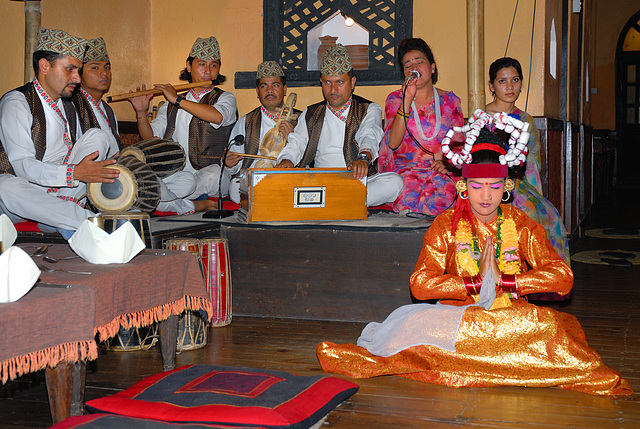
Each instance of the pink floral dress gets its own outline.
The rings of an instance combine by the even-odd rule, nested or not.
[[[385,105],[385,135],[379,151],[378,172],[395,172],[402,176],[404,188],[402,193],[393,204],[393,208],[397,213],[404,210],[436,216],[449,207],[453,202],[456,194],[455,183],[458,179],[452,173],[445,175],[429,169],[433,161],[433,156],[424,152],[413,140],[407,132],[396,150],[389,149],[389,133],[394,120],[405,120],[396,115],[402,100],[402,90],[397,90],[388,95]],[[437,135],[430,141],[423,139],[417,127],[422,126],[422,134],[428,138],[434,135],[436,124],[435,102],[417,109],[419,118],[417,122],[413,110],[407,122],[408,129],[424,148],[436,154],[441,153],[441,141],[451,127],[464,125],[464,119],[460,104],[460,99],[452,92],[445,92],[439,95],[441,122]],[[453,140],[463,141],[463,136],[457,133]]]

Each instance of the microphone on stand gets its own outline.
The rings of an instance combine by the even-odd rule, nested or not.
[[[218,210],[210,210],[202,214],[202,218],[211,218],[220,219],[228,217],[234,214],[234,211],[230,210],[222,210],[222,187],[223,173],[225,166],[226,158],[230,148],[233,145],[240,145],[244,143],[244,135],[237,135],[229,142],[224,151],[221,160],[221,168],[219,180],[218,205]]]
[[[406,80],[405,84],[407,84],[412,80],[418,80],[420,77],[421,76],[419,71],[417,70],[412,70]]]

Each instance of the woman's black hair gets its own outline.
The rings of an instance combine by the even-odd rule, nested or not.
[[[191,74],[186,67],[180,72],[179,79],[182,80],[187,81],[192,84],[192,78]],[[224,83],[227,77],[219,73],[217,78],[213,80],[213,84],[218,85]],[[192,65],[194,58],[190,56],[187,58],[187,62]],[[220,64],[221,66],[221,60],[218,60]]]
[[[59,53],[50,51],[42,50],[38,50],[33,53],[32,58],[32,63],[35,75],[37,75],[39,71],[39,60],[44,58],[53,66],[56,61],[65,56]]]
[[[501,69],[509,67],[514,67],[516,70],[521,80],[523,80],[523,76],[522,69],[520,62],[516,59],[508,57],[504,57],[496,60],[490,65],[489,70],[489,82],[493,83],[497,76],[497,74]]]
[[[472,153],[472,159],[471,164],[490,164],[499,163],[499,159],[500,153],[489,149],[483,149]],[[486,128],[481,128],[479,135],[474,144],[485,143],[493,144],[505,150],[505,144],[501,137]]]
[[[479,135],[474,144],[483,143],[487,143],[494,144],[506,151],[506,142],[510,136],[502,130],[497,130],[493,132],[486,128],[482,128]],[[471,164],[493,164],[500,163],[500,153],[496,151],[488,149],[483,149],[472,153],[472,159]],[[524,174],[524,167],[509,167],[509,177],[516,178],[522,178]]]
[[[403,67],[402,59],[407,52],[414,50],[422,52],[426,57],[430,64],[434,64],[435,62],[434,56],[430,47],[423,39],[419,38],[408,38],[401,41],[398,47],[397,61],[402,71]],[[432,74],[432,83],[436,85],[438,78],[438,71],[437,64],[434,71]]]

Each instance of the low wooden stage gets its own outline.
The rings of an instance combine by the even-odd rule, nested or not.
[[[180,236],[205,238],[214,235],[228,239],[233,285],[233,314],[242,315],[322,320],[367,321],[383,318],[396,308],[412,302],[409,290],[409,280],[420,251],[424,234],[430,224],[430,220],[423,218],[418,219],[392,214],[379,213],[364,221],[334,222],[266,222],[246,224],[234,217],[217,221],[202,218],[202,214],[152,219],[152,229],[157,247],[161,247],[164,240]]]

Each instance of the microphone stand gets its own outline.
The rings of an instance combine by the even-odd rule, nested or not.
[[[221,166],[219,179],[218,200],[218,210],[210,210],[203,213],[202,217],[205,218],[221,219],[232,216],[235,212],[231,210],[222,210],[222,184],[224,168],[225,168],[226,158],[231,146],[234,145],[239,145],[244,143],[244,136],[238,135],[231,140],[226,147],[223,153],[221,160]]]

